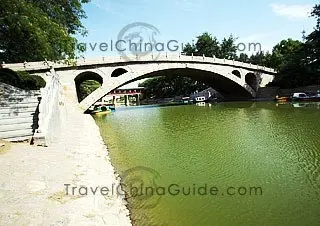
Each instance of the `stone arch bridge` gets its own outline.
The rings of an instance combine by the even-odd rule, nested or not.
[[[155,59],[151,54],[143,57],[135,56],[125,58],[119,57],[103,57],[91,60],[83,59],[68,63],[64,62],[35,62],[16,64],[7,64],[3,66],[16,71],[22,70],[42,76],[47,80],[47,76],[54,73],[60,84],[73,90],[75,95],[80,84],[86,80],[97,80],[102,86],[96,90],[79,103],[83,111],[87,110],[90,106],[113,90],[131,82],[145,78],[167,75],[177,75],[190,77],[203,82],[209,85],[226,97],[232,99],[250,99],[255,97],[257,90],[261,87],[265,87],[269,82],[273,81],[276,71],[272,69],[260,66],[229,60],[210,57],[175,55],[162,54]],[[51,70],[51,73],[47,72]]]

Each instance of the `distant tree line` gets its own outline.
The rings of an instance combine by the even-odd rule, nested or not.
[[[167,98],[177,96],[188,96],[192,93],[196,91],[201,91],[209,87],[207,85],[199,81],[195,81],[190,78],[177,75],[170,75],[166,76],[162,76],[150,79],[148,79],[138,85],[141,87],[145,87],[145,98]]]
[[[76,45],[77,41],[74,35],[79,34],[84,35],[88,33],[80,21],[86,17],[83,7],[83,4],[87,3],[91,0],[2,0],[0,6],[0,62],[12,63],[28,61],[33,61],[71,59],[75,58],[77,53]],[[320,84],[320,6],[318,3],[313,9],[311,16],[316,19],[316,25],[313,31],[309,34],[301,41],[289,39],[283,40],[276,45],[271,52],[259,52],[250,56],[244,53],[237,52],[236,38],[231,35],[221,41],[207,32],[197,37],[196,43],[192,44],[188,43],[183,50],[185,54],[190,55],[192,54],[201,56],[204,55],[210,57],[213,55],[219,58],[232,59],[249,63],[261,65],[274,68],[279,72],[274,82],[269,85],[285,88],[289,88],[313,84]],[[153,82],[148,80],[141,84],[147,88],[147,92],[156,96],[183,95],[206,88],[204,84],[187,78],[176,76],[177,77],[155,78]],[[21,87],[27,84],[31,84],[31,78],[26,79],[26,74],[16,77],[8,78],[8,81],[19,82]],[[98,85],[90,82],[83,87],[85,92],[93,90],[88,86],[96,87]],[[39,87],[44,85],[40,78],[38,84],[34,81],[28,88]]]
[[[312,33],[303,38],[303,41],[289,39],[283,40],[276,44],[271,52],[258,52],[250,56],[244,53],[238,53],[236,42],[237,38],[231,35],[220,42],[217,38],[206,32],[197,37],[195,44],[188,43],[185,47],[183,51],[186,55],[202,56],[222,58],[260,65],[276,69],[278,73],[275,79],[269,86],[278,86],[282,88],[292,88],[309,85],[320,84],[320,5],[316,5],[313,9],[311,16],[315,18],[317,23]],[[157,98],[179,95],[181,94],[186,95],[198,90],[206,89],[206,85],[200,82],[194,81],[188,78],[177,76],[172,76],[168,77],[158,77],[147,80],[139,85],[144,86],[149,96],[153,96]]]

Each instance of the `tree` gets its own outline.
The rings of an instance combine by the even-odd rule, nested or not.
[[[101,87],[101,84],[98,82],[94,80],[87,80],[80,84],[78,92],[79,92],[78,95],[79,101],[81,101],[91,94],[93,92],[100,87]]]
[[[191,56],[191,55],[196,53],[196,48],[194,44],[191,45],[190,43],[187,43],[184,48],[183,51],[185,54]]]
[[[231,35],[227,38],[224,38],[220,44],[218,40],[215,36],[213,36],[207,32],[204,32],[203,34],[197,37],[197,40],[196,44],[192,44],[188,43],[184,48],[183,52],[187,55],[191,55],[193,54],[197,56],[205,56],[210,57],[214,56],[218,58],[232,59],[236,59],[237,57],[237,47],[235,43],[237,39]]]
[[[219,42],[216,37],[212,37],[212,35],[207,32],[206,32],[196,38],[198,39],[195,45],[196,49],[196,55],[201,56],[206,55],[204,56],[210,57],[215,56],[219,56],[220,54],[220,49]]]
[[[307,36],[305,46],[306,44],[306,49],[308,53],[308,60],[310,68],[316,72],[320,73],[320,5],[316,5],[313,10],[311,14],[311,15],[317,19],[317,23],[315,28],[313,32]]]
[[[281,42],[274,46],[272,54],[272,61],[273,67],[279,70],[280,70],[286,66],[288,62],[292,60],[292,57],[297,57],[293,55],[297,54],[297,52],[301,50],[302,46],[302,42],[298,41],[299,40],[288,39],[286,40],[282,40]]]
[[[0,68],[0,82],[8,84],[22,89],[29,90],[37,90],[43,87],[45,87],[46,82],[45,81],[42,77],[35,75],[31,75],[27,72],[24,71],[20,71],[16,72],[6,68]]]
[[[292,39],[284,40],[274,47],[272,57],[272,64],[277,68],[279,72],[275,80],[272,85],[276,85],[285,88],[292,88],[300,86],[304,86],[314,84],[320,84],[320,5],[316,5],[313,10],[311,15],[317,19],[317,23],[315,28],[313,32],[306,37],[306,42],[304,43]]]
[[[85,15],[82,9],[82,3],[87,3],[89,0],[60,0],[56,1],[50,0],[2,0],[0,7],[0,61],[3,61],[12,63],[16,62],[50,60],[57,60],[75,57],[76,44],[76,40],[72,35],[78,33],[85,34],[85,30],[80,21]]]
[[[256,54],[252,54],[249,59],[249,62],[253,64],[260,65],[262,65],[263,60],[265,56],[264,57],[264,52],[257,52]]]
[[[85,35],[87,32],[81,22],[81,19],[86,18],[86,14],[82,8],[82,4],[88,3],[91,0],[28,0],[47,14],[50,19],[59,24],[67,30],[68,34],[75,34],[79,33]]]
[[[200,82],[192,80],[191,78],[173,75],[170,75],[166,76],[158,77],[150,79],[149,79],[138,85],[141,87],[145,87],[146,97],[161,98],[167,98],[177,96],[188,96],[192,93],[196,91],[201,91],[209,87],[201,82]]]
[[[235,43],[237,39],[231,35],[227,38],[224,38],[220,46],[220,52],[218,55],[219,58],[227,59],[231,60],[235,60],[237,57],[237,47]]]
[[[248,63],[250,62],[249,56],[247,54],[243,53],[241,53],[237,59],[237,60],[241,62]]]

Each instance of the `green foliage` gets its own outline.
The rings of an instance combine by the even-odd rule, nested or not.
[[[238,60],[245,63],[250,63],[250,59],[248,55],[244,53],[241,53],[238,58],[237,60]]]
[[[275,45],[272,52],[259,52],[250,56],[244,53],[237,54],[237,49],[235,43],[236,39],[231,34],[228,38],[224,38],[220,43],[217,38],[206,32],[199,36],[195,44],[188,43],[185,47],[183,51],[186,55],[205,56],[210,57],[215,56],[219,58],[232,59],[238,60],[246,63],[250,63],[273,68],[278,71],[275,81],[268,85],[273,86],[279,86],[283,88],[291,88],[314,84],[320,84],[320,5],[316,5],[311,15],[317,19],[317,24],[314,31],[306,37],[306,43],[297,40],[289,39],[280,41],[277,45]],[[176,76],[174,77],[161,77],[147,80],[139,85],[146,87],[148,97],[152,96],[156,98],[171,97],[178,95],[188,95],[197,90],[202,90],[207,88],[204,84],[195,82],[189,78]]]
[[[274,82],[271,85],[279,86],[285,88],[292,88],[300,86],[312,85],[316,84],[320,84],[320,5],[316,5],[313,10],[312,16],[316,18],[317,22],[316,26],[313,32],[306,37],[306,42],[295,41],[290,39],[281,41],[279,44],[274,47],[273,52],[272,63],[274,67],[275,65],[279,72]]]
[[[196,51],[196,46],[193,44],[188,43],[184,46],[184,50],[183,50],[185,54],[191,56],[193,54],[195,54],[197,50]]]
[[[281,70],[290,62],[295,55],[296,54],[301,50],[303,43],[297,40],[287,39],[288,40],[283,40],[279,43],[273,48],[272,61],[273,66],[280,71]]]
[[[80,101],[84,99],[94,91],[100,87],[101,85],[100,83],[94,80],[87,80],[83,82],[82,82],[79,87],[78,94],[78,98]]]
[[[219,58],[232,59],[236,59],[237,48],[235,44],[236,38],[234,38],[231,34],[228,38],[224,38],[220,44],[218,40],[218,39],[207,32],[206,32],[201,35],[197,37],[197,40],[196,44],[193,44],[187,43],[183,51],[186,55],[190,55],[194,54],[196,56],[201,56],[206,55],[204,56],[210,57],[214,56]]]
[[[22,89],[29,90],[37,90],[41,88],[45,87],[46,83],[42,77],[35,75],[30,75],[28,72],[22,71],[15,72],[8,69],[1,69],[0,72],[0,82],[8,84]]]
[[[224,38],[220,46],[220,52],[218,55],[219,58],[227,59],[231,60],[233,59],[237,59],[237,47],[235,44],[235,43],[237,39],[231,35],[227,38]]]
[[[78,33],[85,34],[85,31],[79,19],[86,17],[80,4],[88,2],[87,0],[34,0],[2,0],[0,6],[0,61],[9,62],[11,63],[29,61],[41,61],[45,59],[52,60],[58,60],[68,58],[75,58],[75,53],[76,39],[70,35]]]
[[[18,71],[17,73],[20,78],[20,84],[17,86],[23,89],[32,90],[36,90],[45,87],[46,83],[44,79],[42,77],[35,75],[31,75],[27,72],[23,71]]]
[[[314,30],[311,34],[307,36],[307,40],[305,44],[306,51],[308,52],[308,62],[312,70],[316,73],[320,73],[320,4],[315,6],[313,11],[311,15],[316,18],[317,22],[316,26]]]
[[[139,84],[139,87],[145,87],[146,97],[151,98],[151,97],[156,98],[167,98],[177,96],[188,96],[192,93],[196,91],[201,91],[209,87],[201,82],[200,82],[192,80],[191,78],[172,75],[168,76],[165,76],[149,79]]]
[[[218,41],[216,37],[212,37],[212,35],[206,32],[201,35],[197,37],[198,39],[195,45],[196,49],[196,51],[195,55],[201,56],[203,55],[212,57],[213,55],[217,56],[219,54],[220,50],[219,42]]]

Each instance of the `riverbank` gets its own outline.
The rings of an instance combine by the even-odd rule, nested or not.
[[[94,195],[90,192],[86,195],[79,195],[66,194],[66,184],[78,187],[82,186],[91,187],[107,187],[118,186],[120,182],[111,164],[107,148],[102,139],[98,128],[90,115],[84,115],[74,104],[75,99],[65,94],[65,102],[62,108],[64,125],[59,140],[57,140],[48,147],[31,146],[27,144],[13,144],[9,150],[0,154],[0,225],[7,225],[113,225],[132,225],[124,198],[115,194],[104,196],[99,193]]]

